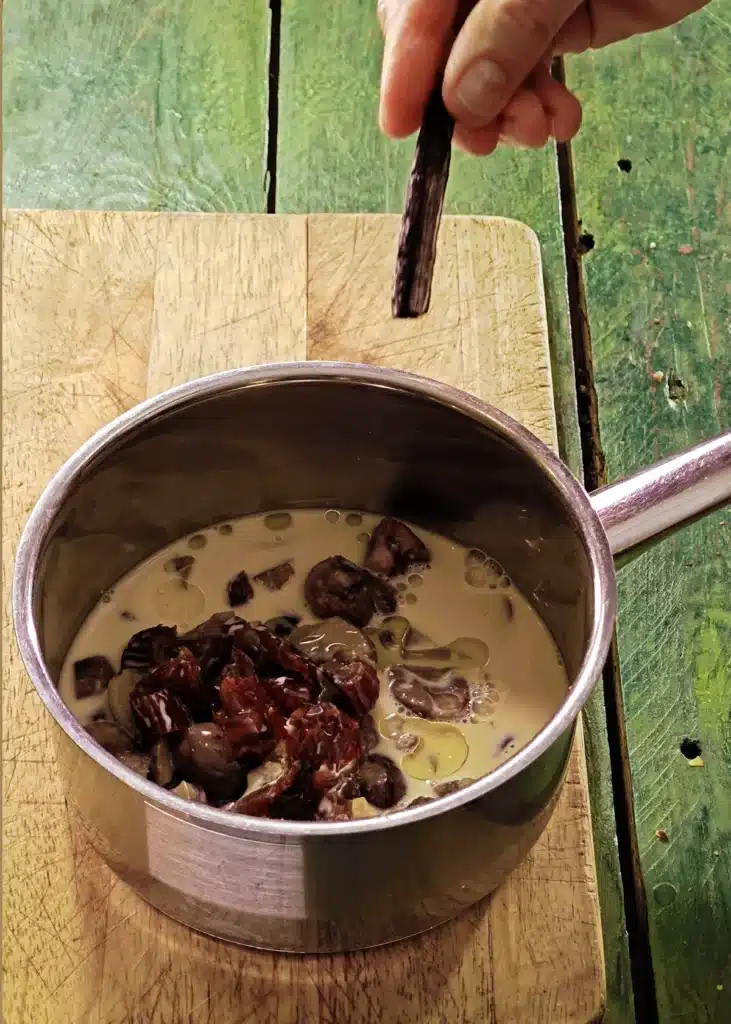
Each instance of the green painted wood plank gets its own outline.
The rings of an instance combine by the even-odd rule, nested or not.
[[[280,212],[399,212],[413,153],[413,140],[397,144],[381,137],[376,122],[381,46],[372,0],[345,0],[329,8],[326,19],[311,0],[283,0],[280,73],[277,208]],[[446,210],[451,213],[504,215],[524,221],[536,231],[541,241],[548,298],[554,380],[563,457],[576,473],[581,470],[571,347],[569,338],[565,278],[554,153],[548,149],[540,153],[505,150],[482,162],[456,154],[448,188]],[[606,1021],[625,1024],[632,1019],[631,990],[616,846],[605,719],[601,694],[597,691],[585,714],[595,841],[605,939],[609,1005]]]
[[[133,210],[260,211],[266,208],[265,171],[269,14],[267,0],[125,0],[19,0],[5,7],[4,110],[5,202],[8,207],[88,208]]]
[[[731,426],[731,220],[728,200],[731,164],[731,0],[720,0],[677,28],[570,61],[567,79],[585,103],[584,127],[574,146],[579,215],[597,245],[584,259],[602,440],[610,479]],[[619,645],[641,859],[648,895],[653,956],[661,1021],[694,1024],[731,1021],[731,509],[681,533],[621,572]],[[691,768],[678,749],[683,736],[701,740],[704,767]],[[632,161],[629,174],[617,169],[620,157]],[[666,830],[667,843],[654,836],[657,829]]]

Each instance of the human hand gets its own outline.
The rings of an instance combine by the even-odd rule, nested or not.
[[[379,120],[382,130],[394,139],[410,135],[420,126],[426,102],[440,71],[444,68],[443,99],[456,121],[454,140],[465,151],[481,155],[491,153],[500,141],[531,147],[542,147],[551,136],[562,142],[574,137],[582,121],[579,99],[549,74],[552,56],[580,52],[670,25],[704,6],[709,0],[478,0],[468,5],[471,9],[455,38],[454,26],[461,0],[378,0],[379,18],[385,37]]]

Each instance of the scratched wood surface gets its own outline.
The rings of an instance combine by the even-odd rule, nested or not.
[[[578,213],[596,245],[584,258],[603,450],[610,480],[731,426],[731,114],[731,0],[718,0],[676,28],[569,62],[568,77],[586,106],[584,127],[574,145]],[[620,572],[619,647],[641,865],[644,875],[660,1021],[687,1024],[724,1024],[731,1019],[731,512],[724,511],[680,534]],[[678,748],[685,737],[699,741],[704,766],[692,767]],[[631,162],[627,171],[618,168],[618,159]],[[619,83],[626,102],[616,102]]]
[[[556,438],[538,246],[531,231],[512,221],[449,218],[445,221],[431,313],[422,321],[392,322],[389,309],[390,271],[398,225],[397,218],[188,216],[17,212],[7,214],[5,242],[4,363],[5,412],[3,565],[7,580],[21,526],[48,476],[93,431],[147,394],[202,373],[273,358],[349,358],[418,371],[470,390],[498,404],[555,446]],[[218,1024],[329,1021],[480,1024],[589,1022],[601,1016],[604,997],[602,946],[583,748],[579,733],[566,786],[551,825],[528,859],[490,900],[430,935],[386,949],[348,956],[308,959],[252,953],[190,933],[151,909],[108,871],[67,816],[45,714],[19,663],[12,638],[6,586],[3,627],[4,893],[4,1020],[9,1024],[77,1022],[160,1024],[213,1020]]]

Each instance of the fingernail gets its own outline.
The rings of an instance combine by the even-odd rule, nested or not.
[[[503,94],[507,83],[505,75],[499,66],[489,59],[481,59],[472,64],[462,78],[455,92],[456,103],[462,108],[464,113],[475,118],[492,119],[501,105],[501,98],[490,94]]]

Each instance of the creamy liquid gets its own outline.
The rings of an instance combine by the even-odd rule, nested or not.
[[[419,796],[433,795],[433,786],[453,780],[481,778],[516,753],[546,725],[564,700],[569,685],[565,668],[553,639],[538,615],[497,564],[483,553],[468,550],[439,535],[413,527],[432,553],[431,566],[391,580],[400,595],[396,616],[405,618],[421,636],[407,645],[407,659],[419,660],[416,649],[447,645],[466,637],[483,643],[456,643],[455,668],[470,682],[475,696],[465,722],[433,722],[403,712],[388,689],[385,661],[404,661],[394,650],[379,649],[381,693],[373,715],[381,736],[378,750],[400,764],[409,785],[402,805]],[[94,655],[105,655],[118,671],[122,652],[133,632],[159,624],[176,625],[181,633],[228,607],[226,583],[244,569],[254,584],[254,598],[234,611],[254,622],[288,614],[300,616],[303,624],[317,621],[304,603],[303,582],[312,565],[336,553],[361,565],[370,532],[383,517],[336,510],[299,510],[294,512],[252,516],[203,530],[161,550],[123,577],[90,614],[70,647],[59,684],[60,695],[83,725],[107,712],[107,694],[75,699],[73,662]],[[296,573],[279,591],[272,592],[252,579],[255,575],[289,559]],[[193,556],[183,579],[171,561],[182,556]],[[359,799],[355,814],[379,813]],[[374,616],[371,627],[382,621]]]

